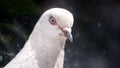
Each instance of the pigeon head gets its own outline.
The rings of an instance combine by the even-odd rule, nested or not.
[[[43,29],[40,31],[44,31],[45,34],[49,34],[49,36],[51,36],[52,38],[52,36],[61,38],[61,39],[65,38],[63,39],[69,39],[72,43],[73,39],[71,32],[71,29],[73,25],[73,16],[68,10],[60,8],[54,8],[50,9],[43,13],[41,17],[38,22],[40,22],[38,24],[40,25],[38,26],[39,28],[42,27],[41,29]]]

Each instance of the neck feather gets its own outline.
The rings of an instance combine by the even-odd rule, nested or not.
[[[42,33],[41,34],[37,33],[35,33],[33,32],[30,37],[28,41],[30,41],[30,44],[32,45],[30,45],[35,54],[35,57],[37,61],[40,68],[42,67],[43,68],[54,68],[55,63],[57,60],[58,56],[60,52],[60,51],[64,49],[65,39],[62,41],[61,40],[56,38],[55,36],[55,38],[47,37],[46,34]]]

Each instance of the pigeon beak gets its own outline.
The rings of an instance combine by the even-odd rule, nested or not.
[[[72,42],[73,42],[73,37],[71,33],[69,32],[66,33],[67,39],[71,40],[69,41]]]
[[[71,41],[69,42],[73,42],[73,37],[71,33],[71,28],[64,27],[63,29],[62,27],[62,30],[67,38],[69,40]]]

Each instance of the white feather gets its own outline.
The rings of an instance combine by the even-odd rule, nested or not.
[[[73,24],[73,18],[72,14],[68,11],[64,9],[58,8],[53,8],[49,10],[44,13],[39,20],[36,25],[28,40],[21,51],[18,54],[14,59],[5,66],[5,68],[63,68],[64,52],[64,48],[65,42],[67,38],[63,35],[59,35],[62,33],[63,33],[59,28],[59,27],[55,25],[51,25],[49,22],[49,17],[52,16],[56,19],[57,23],[61,28],[64,27],[68,27],[71,31],[71,28]]]

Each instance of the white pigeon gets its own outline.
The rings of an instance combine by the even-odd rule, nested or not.
[[[73,40],[71,32],[71,29],[73,25],[73,16],[68,10],[61,8],[53,8],[51,9],[50,9],[43,13],[42,15],[35,26],[33,30],[33,31],[28,39],[28,40],[22,49],[16,56],[13,60],[8,63],[4,68],[63,68],[64,54],[64,47],[66,39],[69,39],[71,41]]]

